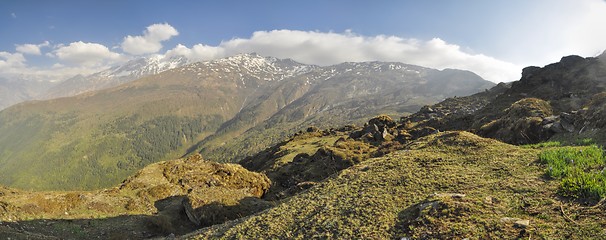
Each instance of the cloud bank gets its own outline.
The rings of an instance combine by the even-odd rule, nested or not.
[[[274,30],[272,31],[257,31],[249,38],[238,38],[223,42],[217,46],[197,44],[189,48],[183,45],[178,45],[174,48],[166,52],[167,56],[181,55],[192,59],[204,61],[229,56],[234,54],[255,52],[262,55],[283,58],[289,58],[303,63],[321,65],[330,65],[345,62],[378,61],[392,61],[418,65],[437,69],[454,68],[473,71],[484,78],[496,82],[518,80],[522,67],[481,54],[472,54],[462,51],[460,46],[448,43],[438,38],[426,41],[381,35],[369,37],[355,34],[350,31],[343,33],[285,30]]]
[[[424,40],[383,35],[365,36],[348,31],[342,33],[289,30],[257,31],[247,38],[236,38],[222,42],[215,46],[199,43],[190,47],[180,44],[161,54],[164,42],[179,34],[178,30],[166,23],[149,25],[141,36],[126,36],[119,47],[111,49],[100,43],[76,41],[66,45],[62,44],[51,46],[49,42],[16,45],[16,53],[0,52],[0,69],[5,69],[4,73],[11,73],[32,75],[52,73],[56,81],[63,72],[66,78],[78,74],[89,74],[143,55],[158,54],[169,57],[176,56],[185,56],[191,61],[206,61],[244,53],[256,52],[262,55],[280,58],[289,58],[302,63],[326,66],[346,62],[379,61],[400,62],[438,69],[453,68],[473,71],[484,78],[493,82],[512,81],[519,79],[522,66],[520,66],[481,54],[468,53],[455,44],[449,43],[439,38]],[[51,68],[27,67],[25,55],[44,55],[56,60]],[[47,47],[52,49],[44,54],[42,50]]]
[[[0,52],[0,70],[5,70],[3,71],[9,70],[12,68],[20,68],[25,66],[25,62],[26,60],[22,53],[18,53]]]
[[[119,61],[121,59],[121,55],[117,53],[110,51],[106,46],[96,43],[87,43],[80,41],[74,42],[66,46],[60,46],[55,50],[53,51],[54,57],[55,56],[60,60],[67,63],[92,67],[107,64],[107,63]]]
[[[179,33],[175,28],[165,22],[164,24],[154,24],[147,27],[142,36],[131,36],[129,35],[125,37],[121,45],[122,50],[127,53],[135,55],[139,55],[152,53],[156,53],[161,50],[163,46],[161,42],[168,40],[174,36],[177,36]]]

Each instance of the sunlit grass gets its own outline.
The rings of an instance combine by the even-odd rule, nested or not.
[[[561,180],[560,190],[560,194],[567,197],[589,199],[602,198],[606,196],[606,173],[603,172],[606,165],[606,158],[602,149],[596,145],[592,145],[587,147],[564,147],[556,149],[548,150],[543,151],[540,156],[541,163],[547,164],[547,175],[552,178]]]

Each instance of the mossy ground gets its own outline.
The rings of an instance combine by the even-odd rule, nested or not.
[[[308,190],[284,201],[273,208],[252,216],[201,230],[186,237],[193,239],[220,238],[225,239],[265,239],[269,238],[288,239],[329,238],[354,239],[388,239],[408,237],[412,239],[438,238],[443,239],[484,239],[488,238],[507,239],[517,238],[546,239],[593,239],[606,237],[604,205],[587,206],[560,197],[557,193],[559,183],[545,178],[545,166],[537,160],[542,149],[522,148],[483,138],[464,132],[445,132],[420,139],[408,145],[406,149],[377,158],[372,158],[340,172]],[[529,225],[525,226],[515,222],[529,220]]]
[[[124,181],[120,186],[99,191],[71,191],[33,192],[4,188],[0,188],[0,239],[10,238],[23,239],[55,239],[86,239],[91,236],[102,239],[136,239],[188,233],[202,226],[208,226],[257,212],[272,205],[260,199],[269,189],[270,181],[265,175],[248,171],[237,164],[221,164],[203,160],[198,154],[185,159],[180,159],[156,163],[148,166]],[[185,200],[189,205],[190,211],[200,223],[194,223],[186,213]]]

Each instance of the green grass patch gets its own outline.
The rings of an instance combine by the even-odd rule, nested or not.
[[[594,140],[591,138],[580,138],[582,139],[577,139],[576,141],[576,145],[583,146],[588,146],[596,144]]]
[[[562,146],[561,142],[557,141],[550,141],[546,142],[539,142],[541,143],[523,145],[520,147],[524,148],[537,149],[541,148],[556,147]]]
[[[560,189],[560,194],[567,197],[590,200],[602,198],[606,196],[606,173],[603,172],[606,165],[606,160],[603,149],[595,145],[585,147],[565,147],[543,151],[540,155],[540,159],[542,163],[547,164],[547,175],[552,178],[561,180]]]

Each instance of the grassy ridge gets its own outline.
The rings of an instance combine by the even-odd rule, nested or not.
[[[558,181],[544,181],[545,166],[537,162],[541,150],[518,147],[483,138],[464,132],[445,132],[422,138],[412,143],[404,150],[391,153],[383,157],[369,159],[340,172],[308,190],[286,200],[282,204],[253,216],[204,229],[185,237],[189,239],[232,239],[245,238],[266,239],[271,238],[284,239],[334,238],[357,239],[400,239],[404,237],[414,239],[510,239],[514,238],[567,239],[573,237],[581,239],[592,239],[606,237],[604,215],[600,209],[578,207],[574,203],[563,201],[555,195],[559,186]],[[528,219],[528,225],[519,225]],[[573,222],[566,219],[574,216]],[[561,209],[566,209],[563,216]]]

